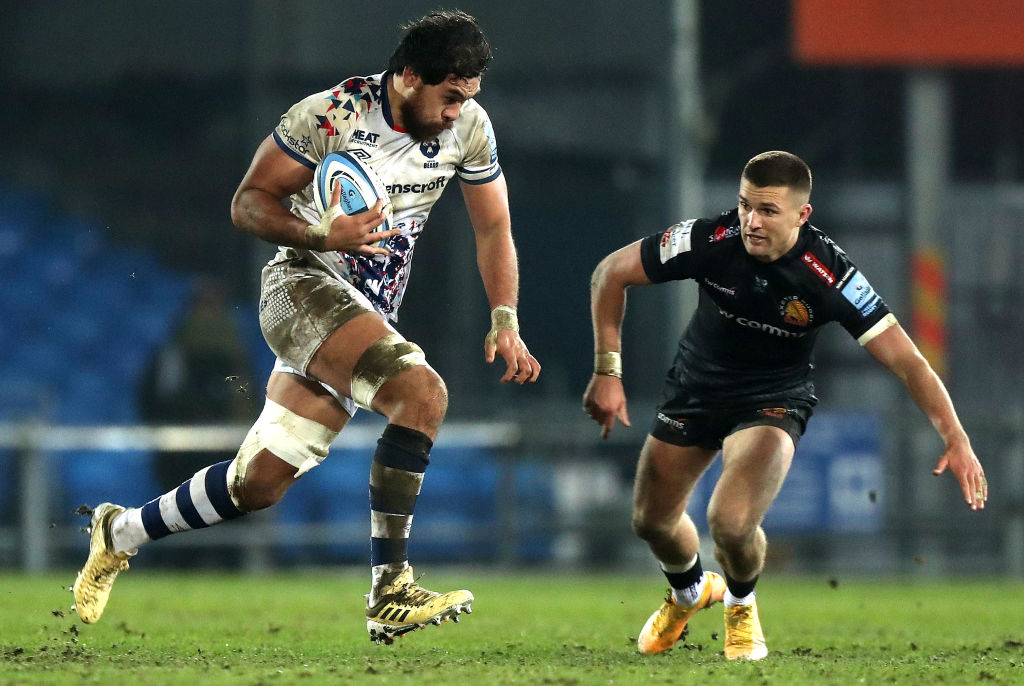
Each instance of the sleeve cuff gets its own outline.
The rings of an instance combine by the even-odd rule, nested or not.
[[[863,346],[882,333],[898,323],[894,314],[889,313],[857,339],[858,343]]]

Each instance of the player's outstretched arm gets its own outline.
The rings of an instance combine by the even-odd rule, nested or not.
[[[931,422],[945,443],[945,449],[932,473],[938,475],[949,469],[958,480],[965,500],[972,510],[983,509],[988,496],[988,487],[983,468],[971,447],[969,439],[958,418],[949,395],[941,380],[900,325],[896,323],[868,342],[865,347],[875,358],[903,382],[914,400]]]
[[[401,232],[397,231],[370,233],[384,221],[381,203],[370,211],[351,216],[340,211],[338,191],[333,195],[332,206],[318,226],[313,226],[284,207],[282,201],[305,187],[312,181],[314,171],[288,156],[269,135],[257,150],[249,168],[234,195],[231,205],[231,217],[235,226],[274,244],[318,250],[341,250],[368,254],[387,251],[369,245]]]
[[[594,271],[591,281],[591,309],[595,348],[595,369],[583,397],[583,410],[602,427],[602,439],[609,436],[617,418],[624,426],[630,426],[624,389],[622,384],[621,347],[621,327],[625,312],[626,290],[629,286],[651,283],[643,269],[639,241],[622,248],[603,259]]]
[[[475,232],[478,268],[491,306],[491,328],[485,339],[484,347],[485,359],[490,364],[499,356],[505,360],[506,368],[500,383],[514,382],[520,384],[537,381],[542,367],[520,337],[516,307],[518,292],[518,274],[517,255],[512,235],[506,182],[503,175],[494,180],[485,184],[461,184],[463,194],[470,220]]]

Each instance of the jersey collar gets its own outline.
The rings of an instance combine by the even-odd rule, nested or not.
[[[391,86],[391,80],[394,73],[388,70],[383,73],[382,78],[383,87],[382,90],[382,111],[386,122],[391,129],[399,133],[407,133],[403,128],[396,126],[394,122],[390,103],[389,90]]]
[[[780,260],[791,258],[798,258],[805,250],[808,239],[809,230],[808,232],[809,222],[804,222],[800,227],[798,231],[798,236],[796,241],[789,251],[782,255],[779,259]]]

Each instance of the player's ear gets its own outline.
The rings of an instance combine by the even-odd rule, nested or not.
[[[813,210],[812,204],[806,203],[800,208],[800,224],[802,224],[808,220]]]
[[[407,65],[403,68],[402,79],[403,86],[408,89],[418,86],[422,79],[413,71],[411,67]]]

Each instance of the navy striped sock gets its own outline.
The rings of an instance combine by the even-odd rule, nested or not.
[[[230,460],[204,468],[177,488],[149,502],[141,508],[141,519],[147,535],[154,540],[179,532],[208,527],[245,514],[234,505],[228,490],[227,475]]]

